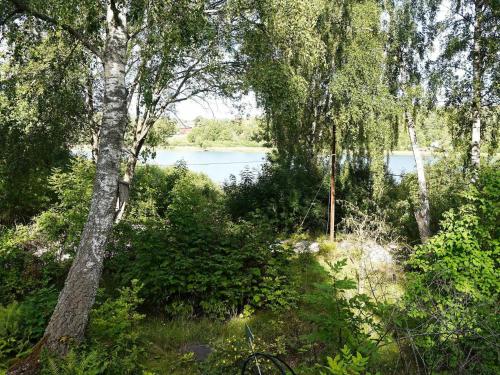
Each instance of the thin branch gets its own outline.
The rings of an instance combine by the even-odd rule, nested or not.
[[[16,13],[22,13],[33,16],[38,19],[46,22],[62,29],[69,33],[72,37],[81,42],[83,46],[84,46],[98,57],[101,57],[101,52],[98,47],[92,44],[77,30],[66,24],[60,22],[54,18],[42,13],[36,11],[32,9],[25,3],[21,1],[17,0],[9,0],[14,5]]]

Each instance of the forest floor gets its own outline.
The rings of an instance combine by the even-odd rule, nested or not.
[[[271,342],[282,357],[294,368],[304,365],[312,366],[311,351],[315,351],[314,347],[304,345],[304,339],[311,331],[311,324],[305,318],[310,310],[307,303],[299,302],[296,307],[282,311],[258,311],[252,314],[241,314],[224,321],[205,318],[201,319],[148,320],[143,323],[142,330],[143,338],[148,344],[144,367],[157,374],[201,374],[195,355],[189,349],[198,346],[216,351],[222,347],[225,356],[232,360],[243,359],[248,356],[249,351],[245,339],[246,324],[250,327],[255,337],[264,342]],[[348,278],[354,280],[358,288],[348,293],[364,293],[377,303],[394,303],[402,294],[402,273],[390,258],[385,257],[391,249],[387,248],[382,249],[371,242],[361,244],[352,239],[344,239],[332,244],[323,238],[319,238],[320,250],[315,254],[299,254],[290,265],[295,281],[300,287],[299,294],[303,297],[311,293],[319,284],[331,282],[328,265],[343,259],[347,259],[347,264],[334,278]],[[382,373],[398,373],[399,352],[396,343],[390,343],[380,348],[376,367]]]

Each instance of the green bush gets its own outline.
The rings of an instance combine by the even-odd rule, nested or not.
[[[431,233],[437,233],[444,213],[453,208],[458,208],[463,202],[461,195],[467,188],[468,180],[463,170],[463,161],[458,153],[448,155],[437,155],[437,160],[425,167],[427,187],[429,198],[431,223]],[[409,243],[420,243],[419,233],[414,213],[419,204],[419,194],[417,177],[415,173],[409,173],[402,178],[399,184],[388,185],[383,197],[380,206],[384,208],[384,212],[394,231]]]
[[[297,230],[304,229],[321,230],[325,227],[326,211],[328,200],[328,190],[327,173],[319,168],[315,167],[307,167],[287,162],[273,156],[269,156],[269,160],[262,167],[261,171],[256,174],[249,170],[242,171],[240,183],[233,176],[223,189],[227,196],[227,206],[233,220],[244,219],[258,222],[263,221],[270,222],[278,233],[283,232],[291,233]]]
[[[421,358],[419,365],[424,367],[427,371],[461,371],[469,373],[494,374],[499,372],[498,361],[500,354],[495,343],[496,335],[500,328],[498,309],[500,282],[499,264],[500,254],[499,232],[500,212],[500,169],[486,168],[481,173],[480,180],[477,186],[471,186],[464,196],[467,203],[459,208],[451,210],[444,215],[440,232],[426,244],[418,247],[406,265],[409,270],[403,315],[398,321],[399,331],[420,354]]]
[[[147,307],[172,316],[203,314],[221,318],[240,311],[247,305],[258,306],[269,305],[275,307],[286,306],[293,297],[285,270],[290,251],[279,246],[272,247],[274,237],[272,228],[265,221],[258,224],[244,221],[236,222],[231,221],[226,211],[223,192],[205,176],[192,173],[179,166],[173,170],[161,172],[156,168],[145,169],[141,178],[149,180],[149,173],[159,178],[163,175],[168,183],[158,187],[159,195],[146,189],[139,179],[135,188],[134,196],[143,198],[142,202],[149,201],[146,210],[138,201],[131,201],[131,212],[148,213],[143,215],[131,215],[116,228],[110,248],[110,255],[105,268],[106,280],[113,285],[125,285],[133,279],[138,279],[145,285],[141,293]]]
[[[284,337],[280,336],[272,340],[263,340],[257,337],[253,341],[253,351],[243,332],[238,336],[233,335],[224,339],[224,341],[212,343],[213,351],[206,362],[200,364],[201,372],[203,374],[217,375],[236,374],[241,373],[244,361],[254,352],[260,352],[271,353],[274,355],[284,355],[286,352]],[[260,359],[260,365],[263,374],[268,373],[276,373],[276,368],[271,362]],[[255,372],[246,372],[250,374]]]
[[[304,296],[304,300],[308,307],[303,318],[313,324],[313,331],[308,337],[309,342],[317,345],[322,343],[328,352],[338,352],[345,346],[352,350],[358,351],[365,355],[372,355],[377,349],[376,343],[369,331],[376,330],[382,332],[374,317],[377,311],[377,306],[364,294],[360,294],[356,292],[357,285],[355,281],[348,278],[339,278],[339,274],[346,265],[348,260],[344,259],[333,263],[328,263],[330,276],[330,280],[325,283],[318,283],[312,292]]]
[[[93,187],[93,180],[95,173],[95,165],[88,160],[82,159],[75,159],[71,162],[69,170],[64,171],[60,169],[55,169],[49,180],[49,184],[52,190],[58,199],[57,203],[34,219],[34,227],[40,240],[50,244],[53,243],[60,253],[65,253],[73,254],[75,249],[79,242],[80,236],[87,218]]]
[[[42,375],[96,375],[100,374],[107,375],[136,375],[144,373],[140,361],[145,343],[140,342],[140,335],[138,329],[138,325],[144,316],[135,311],[142,300],[138,296],[141,287],[135,279],[129,287],[121,288],[116,299],[108,299],[94,307],[91,313],[89,325],[86,335],[86,339],[82,345],[72,348],[68,355],[63,359],[57,358],[44,353],[42,369]]]
[[[43,254],[36,254],[39,248],[44,246],[29,227],[23,226],[17,228],[5,231],[0,237],[0,305],[7,305],[15,301],[21,301],[27,296],[44,288],[55,287],[59,287],[64,280],[67,264],[58,260],[58,255],[51,251],[44,252]]]
[[[13,302],[4,307],[0,305],[0,369],[4,366],[8,365],[10,361],[17,357],[21,357],[28,352],[31,348],[43,335],[47,323],[57,300],[57,291],[51,288],[41,288],[27,297],[21,302]]]
[[[345,345],[341,350],[341,355],[337,354],[334,358],[327,357],[327,366],[322,366],[327,372],[321,371],[321,375],[370,375],[371,373],[366,371],[366,369],[369,359],[368,357],[363,357],[358,351],[355,356],[352,354],[350,349]]]

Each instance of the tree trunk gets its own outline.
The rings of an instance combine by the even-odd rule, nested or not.
[[[92,148],[91,152],[92,162],[97,163],[99,151],[99,139],[100,127],[96,127],[98,128],[92,128],[91,131],[91,148]]]
[[[125,30],[125,17],[117,11],[108,6],[107,17],[108,33],[103,61],[105,89],[104,106],[105,106],[99,139],[99,150],[90,211],[76,255],[55,309],[45,333],[47,340],[46,346],[53,351],[65,355],[67,348],[67,339],[72,339],[79,343],[83,337],[90,310],[93,305],[101,274],[106,243],[112,228],[115,211],[123,137],[127,119],[127,91],[125,85],[125,73],[127,46],[127,38]]]
[[[130,195],[130,188],[134,177],[138,159],[144,143],[154,121],[147,121],[141,124],[137,123],[131,153],[127,160],[126,169],[123,178],[120,182],[118,202],[117,203],[115,223],[117,223],[121,221],[125,213],[128,203]]]
[[[330,241],[334,242],[335,232],[335,190],[336,168],[336,126],[337,125],[333,124],[332,129],[331,157],[331,165],[330,188],[330,224],[329,222],[330,228]]]
[[[127,118],[127,92],[125,84],[125,73],[127,46],[126,21],[124,14],[108,5],[107,16],[107,36],[103,59],[105,86],[104,111],[100,133],[99,148],[92,199],[89,213],[74,260],[43,338],[43,346],[55,354],[66,355],[70,343],[79,343],[83,338],[90,311],[93,306],[102,271],[106,243],[112,228],[115,212],[122,144]],[[7,374],[36,374],[39,366],[38,349],[35,357],[31,356],[11,368]]]
[[[430,211],[428,195],[425,176],[424,164],[420,150],[418,146],[415,128],[414,119],[412,115],[410,115],[408,111],[405,111],[405,115],[408,132],[412,148],[416,166],[418,184],[419,188],[419,207],[415,211],[415,215],[422,243],[426,242],[430,236]]]
[[[126,208],[128,204],[130,192],[130,187],[133,179],[135,175],[135,170],[137,163],[137,159],[142,147],[138,145],[134,146],[134,150],[133,155],[128,156],[125,172],[122,180],[120,181],[119,192],[115,222],[116,223],[120,222],[124,215]]]
[[[472,84],[473,88],[472,119],[471,155],[472,180],[474,183],[477,179],[477,175],[480,164],[480,153],[481,131],[481,89],[482,73],[481,42],[481,20],[482,14],[480,1],[476,0],[474,4],[475,10],[473,40],[473,54],[472,58],[473,70],[473,80]]]

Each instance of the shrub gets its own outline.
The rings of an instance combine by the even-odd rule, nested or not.
[[[48,244],[54,243],[60,253],[68,253],[73,254],[78,243],[87,217],[91,198],[95,168],[93,163],[84,159],[75,159],[71,162],[69,170],[65,171],[56,168],[49,179],[49,183],[52,190],[58,197],[58,202],[49,209],[34,219],[34,227],[40,240]]]
[[[278,356],[285,354],[285,346],[284,337],[280,336],[272,340],[265,341],[257,337],[253,339],[253,351],[243,332],[240,336],[233,335],[224,339],[224,341],[212,343],[213,351],[206,362],[201,364],[201,373],[205,374],[216,375],[237,374],[241,373],[244,361],[254,352],[260,352],[271,353]],[[260,358],[260,362],[262,373],[276,373],[276,369],[270,361],[266,361]],[[248,374],[255,372],[247,371]]]
[[[500,218],[500,172],[492,168],[487,168],[482,171],[478,185],[471,187],[464,197],[468,203],[457,209],[452,209],[444,215],[440,232],[426,244],[418,247],[408,262],[409,273],[403,316],[398,322],[400,333],[421,356],[420,365],[430,372],[447,370],[486,374],[499,373],[498,360],[500,355],[494,343],[500,326],[498,307],[500,284],[498,261],[500,254],[498,222]]]
[[[6,231],[0,235],[0,305],[7,305],[15,301],[20,301],[30,294],[40,291],[41,289],[55,286],[56,288],[62,284],[66,270],[66,264],[58,261],[56,254],[50,251],[45,252],[42,254],[36,254],[44,244],[40,242],[33,234],[31,228],[24,226],[19,227]]]
[[[330,274],[330,280],[325,283],[317,283],[314,291],[303,297],[308,306],[307,313],[304,314],[304,319],[314,324],[313,332],[308,336],[308,340],[315,345],[323,344],[327,351],[339,352],[346,344],[349,349],[359,351],[365,355],[372,355],[376,348],[376,343],[370,335],[370,330],[376,330],[381,331],[379,325],[374,318],[376,307],[367,296],[356,292],[348,294],[357,288],[355,281],[347,278],[340,279],[338,275],[347,264],[347,260],[343,259],[333,263],[328,263]]]
[[[327,357],[327,366],[321,366],[326,371],[321,371],[321,375],[370,375],[371,373],[366,371],[366,369],[369,359],[368,357],[364,357],[358,352],[354,356],[346,345],[341,350],[341,354],[337,354],[334,358]]]
[[[78,347],[74,347],[64,359],[57,358],[44,353],[42,375],[85,375],[89,374],[122,375],[129,375],[142,374],[143,369],[140,364],[140,360],[144,344],[139,341],[138,323],[145,317],[135,311],[142,300],[138,297],[141,287],[135,279],[129,287],[121,288],[116,299],[108,299],[94,307],[91,313],[89,325],[85,342]]]
[[[152,200],[147,212],[155,212],[153,217],[131,216],[116,228],[110,250],[111,257],[106,264],[106,279],[113,284],[125,285],[133,279],[139,279],[145,286],[141,293],[147,307],[172,315],[193,315],[204,314],[221,318],[242,310],[245,305],[260,306],[266,305],[281,306],[288,304],[288,279],[283,271],[290,251],[279,246],[272,249],[273,229],[265,222],[254,224],[246,221],[232,222],[225,209],[223,192],[206,177],[177,168],[175,172],[168,172],[170,183],[160,188],[164,193]],[[135,188],[140,188],[143,198],[146,194],[139,181]],[[131,206],[138,207],[138,202],[131,202]],[[155,174],[159,173],[154,169],[150,169]]]
[[[328,200],[328,185],[325,172],[318,168],[298,165],[270,156],[268,162],[263,165],[259,173],[255,174],[248,170],[242,172],[240,182],[233,176],[224,187],[227,198],[228,209],[233,219],[263,220],[271,223],[277,232],[285,232],[290,233],[303,228],[315,230],[325,228],[326,208]]]
[[[17,357],[21,357],[28,352],[31,348],[43,335],[47,323],[57,300],[57,291],[51,288],[42,288],[28,296],[23,302],[14,302],[4,307],[0,306],[0,370],[3,365],[8,365],[11,360]]]
[[[431,224],[431,233],[437,233],[440,222],[443,218],[444,213],[463,204],[461,193],[467,189],[468,181],[463,171],[463,162],[458,154],[438,155],[435,161],[425,167],[427,186],[429,197]],[[388,187],[383,197],[381,207],[385,207],[385,214],[394,231],[411,243],[420,243],[419,233],[414,214],[416,207],[419,207],[419,193],[416,173],[409,173],[404,176],[399,183]]]

